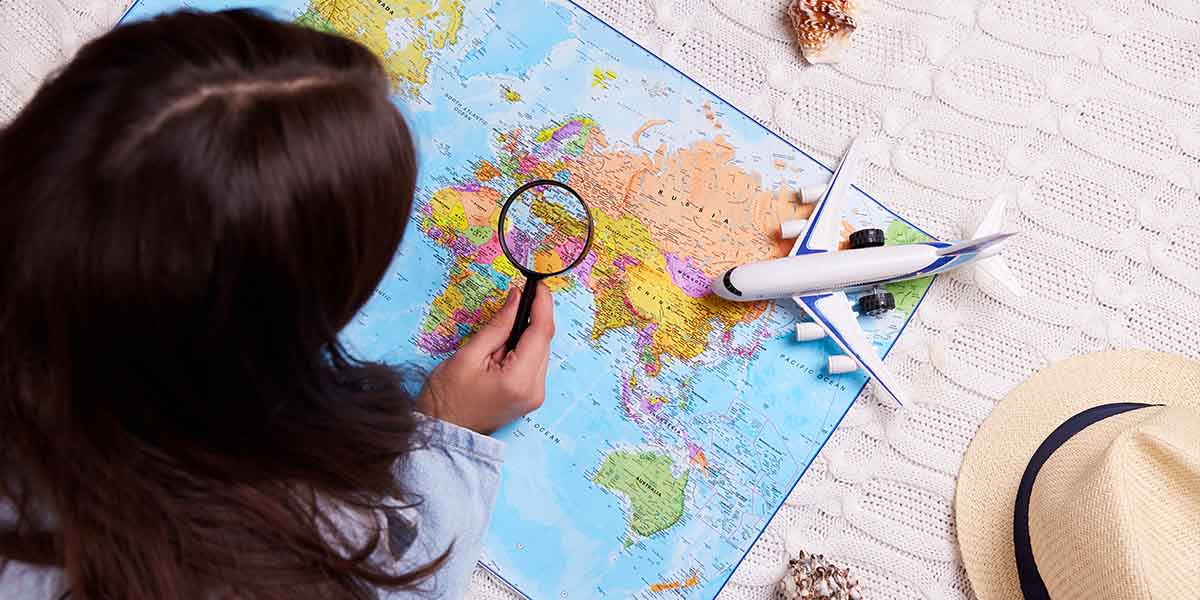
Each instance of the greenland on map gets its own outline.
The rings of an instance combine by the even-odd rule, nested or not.
[[[239,3],[195,0],[140,0],[125,19],[139,19],[183,7],[207,10],[248,5],[289,21],[355,38],[379,55],[392,82],[395,101],[414,127],[421,167],[414,213],[400,251],[372,300],[344,333],[346,344],[362,358],[431,368],[495,313],[519,275],[501,253],[494,231],[501,201],[530,179],[551,178],[569,183],[590,203],[595,219],[595,242],[583,263],[568,275],[552,279],[557,327],[544,407],[495,435],[508,444],[502,482],[481,564],[529,598],[711,598],[719,592],[854,400],[866,381],[861,374],[827,376],[823,367],[833,343],[794,341],[798,311],[782,303],[730,304],[707,294],[710,278],[740,263],[783,255],[789,246],[776,235],[780,220],[805,216],[808,209],[793,203],[796,189],[829,178],[828,170],[572,3],[536,0],[264,0]],[[922,241],[926,236],[857,190],[850,195],[843,230],[881,227],[889,244]],[[861,323],[882,354],[888,351],[929,286],[927,278],[888,286],[900,309]]]

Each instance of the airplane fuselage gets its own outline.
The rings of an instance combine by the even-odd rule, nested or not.
[[[717,295],[728,300],[742,302],[810,295],[838,291],[847,291],[932,275],[956,268],[994,254],[990,251],[942,257],[937,251],[952,245],[943,241],[837,251],[806,253],[739,266],[718,277],[711,287]]]

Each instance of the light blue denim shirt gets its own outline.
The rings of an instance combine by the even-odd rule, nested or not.
[[[358,516],[338,507],[327,507],[338,531],[326,532],[327,538],[359,544],[377,530],[382,532],[382,542],[371,559],[400,573],[427,563],[451,548],[447,561],[433,577],[422,584],[418,597],[458,599],[464,596],[473,569],[479,559],[493,504],[498,490],[504,447],[502,442],[438,420],[422,417],[422,430],[428,435],[428,444],[407,455],[396,467],[396,476],[401,479],[403,489],[419,494],[423,500],[418,506]],[[11,562],[0,575],[0,598],[7,600],[59,600],[68,590],[60,569]],[[13,518],[10,507],[0,504],[0,529]],[[380,598],[405,598],[416,594],[381,591]]]
[[[430,437],[428,445],[410,454],[396,469],[405,489],[412,490],[422,495],[423,502],[413,510],[406,512],[416,524],[415,540],[401,560],[401,567],[422,565],[437,557],[454,542],[448,560],[425,587],[431,592],[429,597],[459,599],[464,596],[472,572],[480,557],[483,540],[499,486],[504,442],[438,420],[423,419]],[[394,521],[385,531],[390,532],[388,551],[394,551],[399,537]],[[382,597],[403,597],[404,593],[386,595]]]

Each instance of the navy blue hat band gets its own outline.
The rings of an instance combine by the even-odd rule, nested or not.
[[[1054,452],[1073,436],[1098,421],[1133,410],[1157,405],[1137,403],[1113,403],[1090,408],[1068,419],[1056,428],[1038,448],[1031,458],[1019,484],[1015,504],[1013,529],[1016,564],[1021,587],[1025,600],[1048,600],[1050,597],[1039,572],[1032,551],[1029,530],[1029,502],[1036,477],[1041,468]]]

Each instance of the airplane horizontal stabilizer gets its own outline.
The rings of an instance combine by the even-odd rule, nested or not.
[[[1027,292],[1020,284],[1001,256],[993,256],[975,263],[975,268],[979,271],[984,273],[993,279],[1010,293],[1016,297],[1023,297],[1027,296]]]

